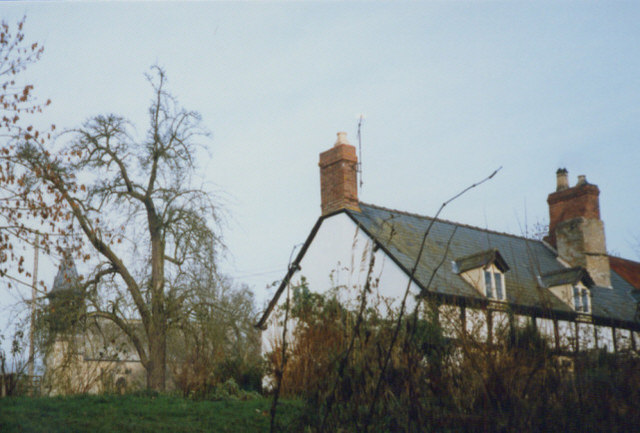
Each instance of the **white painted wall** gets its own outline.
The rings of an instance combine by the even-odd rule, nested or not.
[[[292,280],[292,284],[298,284],[302,275],[306,278],[311,292],[324,293],[333,288],[340,288],[337,292],[340,299],[348,303],[354,302],[365,284],[373,247],[371,239],[363,232],[357,226],[346,214],[342,213],[324,220],[314,239],[301,262],[301,270],[297,272]],[[376,293],[389,300],[397,307],[407,287],[408,277],[380,248],[375,255],[375,263],[372,274],[373,281],[379,279]],[[410,307],[414,306],[413,297],[409,297]],[[414,286],[413,294],[418,293]]]
[[[488,338],[487,312],[482,310],[467,308],[465,309],[466,329],[467,334],[478,341],[482,342],[486,342]]]
[[[568,306],[573,309],[575,309],[573,295],[573,286],[570,284],[563,284],[565,285],[553,286],[548,289]],[[581,289],[583,287],[580,283]]]
[[[460,276],[474,288],[481,296],[485,296],[484,269],[482,268],[475,268],[460,274]],[[492,273],[495,269],[495,265],[491,264],[491,268]]]
[[[557,320],[558,326],[559,340],[560,348],[563,350],[573,351],[575,349],[576,335],[576,327],[575,322],[571,322],[562,320]]]
[[[510,330],[509,317],[507,313],[500,311],[492,311],[492,323],[494,343],[497,337],[504,338],[509,335]]]
[[[551,346],[551,347],[555,347],[555,334],[554,321],[550,319],[545,318],[541,318],[537,317],[536,320],[536,325],[541,335],[545,336],[548,340]]]
[[[632,349],[631,331],[626,329],[621,329],[615,328],[615,335],[617,347],[617,350],[622,351],[627,351]]]
[[[583,323],[578,323],[578,330],[579,348],[581,351],[584,350],[595,349],[595,333],[593,324]]]
[[[496,292],[492,298],[497,301],[505,301],[508,288],[506,288],[504,275],[493,262],[486,267],[482,267],[471,269],[459,275],[473,287],[473,288],[477,290],[482,297],[486,296],[485,269],[495,275],[498,275],[501,280],[502,290],[502,298],[498,299]]]
[[[358,306],[358,297],[365,284],[373,250],[373,242],[346,214],[340,213],[324,220],[300,263],[300,270],[295,273],[291,280],[291,288],[299,284],[304,276],[311,292],[324,293],[334,289],[339,300],[354,309]],[[409,280],[406,274],[386,255],[381,248],[375,254],[375,260],[372,273],[372,294],[368,298],[368,305],[378,304],[381,314],[387,314],[390,308],[398,309]],[[273,314],[267,323],[268,329],[262,333],[262,342],[263,354],[272,350],[274,338],[282,339],[282,331]],[[411,312],[415,306],[415,296],[418,290],[416,285],[411,286],[405,312]],[[279,307],[284,306],[286,301],[286,288],[278,302]]]
[[[613,333],[613,329],[609,327],[597,326],[596,329],[597,338],[596,341],[597,348],[601,349],[605,349],[609,352],[614,352]]]

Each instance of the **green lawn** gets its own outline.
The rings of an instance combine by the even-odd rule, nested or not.
[[[271,400],[264,398],[243,401],[235,400],[213,401],[196,401],[170,396],[144,397],[130,396],[86,396],[39,398],[8,398],[0,399],[0,432],[155,432],[268,432],[270,420],[269,412]],[[278,411],[279,431],[297,431],[301,429],[296,422],[302,412],[302,403],[297,401],[284,401]]]

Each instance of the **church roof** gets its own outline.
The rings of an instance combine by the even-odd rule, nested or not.
[[[58,271],[54,280],[53,286],[50,293],[52,294],[61,293],[71,290],[78,290],[78,286],[79,277],[72,257],[66,254],[58,267]]]

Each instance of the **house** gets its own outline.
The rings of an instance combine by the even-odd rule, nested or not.
[[[410,294],[407,299],[409,311],[419,296],[436,306],[444,332],[453,334],[455,329],[472,332],[490,341],[497,329],[516,324],[530,323],[548,337],[559,353],[571,353],[599,348],[612,352],[640,351],[640,325],[638,311],[640,296],[640,263],[607,255],[603,225],[599,210],[599,189],[580,175],[575,185],[570,187],[566,168],[557,170],[557,189],[548,195],[550,221],[548,235],[541,241],[359,202],[357,192],[357,150],[346,140],[346,133],[339,133],[335,146],[320,154],[321,215],[257,324],[263,331],[263,352],[270,352],[283,333],[274,311],[284,304],[289,288],[299,284],[303,276],[310,290],[320,292],[335,288],[338,297],[345,302],[355,302],[370,272],[375,285],[376,296],[389,308],[397,308],[408,286]],[[426,231],[429,231],[422,249],[421,244]]]

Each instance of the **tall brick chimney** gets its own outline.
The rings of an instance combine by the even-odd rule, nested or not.
[[[319,164],[320,168],[321,192],[321,200],[322,216],[326,215],[342,209],[348,209],[360,211],[358,203],[357,186],[357,162],[356,150],[354,146],[350,145],[346,137],[346,132],[338,132],[336,142],[332,148],[320,154]]]
[[[579,176],[577,184],[569,188],[567,169],[562,168],[557,171],[557,190],[548,196],[550,221],[549,226],[549,236],[545,239],[558,250],[558,256],[573,266],[581,266],[587,269],[591,277],[598,286],[611,287],[609,259],[607,254],[603,223],[600,218],[599,201],[599,190],[597,186],[588,183],[584,175]]]

